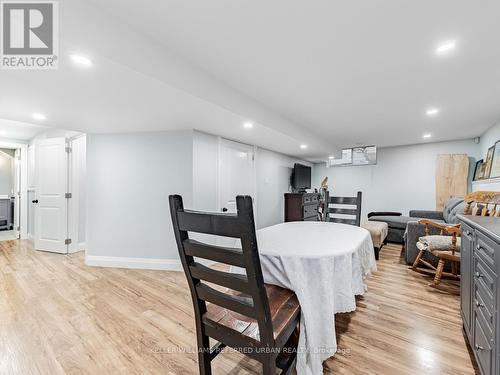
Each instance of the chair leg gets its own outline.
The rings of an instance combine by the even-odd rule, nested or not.
[[[424,250],[420,250],[412,266],[411,267],[414,271],[417,268],[424,253]]]
[[[277,370],[276,363],[276,357],[273,355],[269,355],[267,356],[266,356],[262,363],[263,375],[275,375]]]
[[[445,263],[445,260],[441,259],[439,259],[439,260],[436,271],[435,277],[432,285],[430,286],[438,287],[440,283],[444,267]]]
[[[198,358],[200,375],[211,375],[212,373],[211,369],[210,348],[209,337],[199,332],[198,337]]]
[[[379,260],[379,254],[380,248],[376,247],[374,247],[375,257],[376,260]]]

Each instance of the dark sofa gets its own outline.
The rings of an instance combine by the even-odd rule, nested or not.
[[[463,198],[450,198],[446,204],[443,211],[421,210],[411,210],[408,217],[400,215],[396,216],[391,215],[375,216],[371,216],[368,220],[386,222],[389,227],[389,233],[386,242],[401,243],[405,245],[405,256],[407,264],[412,265],[418,253],[416,245],[420,237],[425,235],[423,225],[418,224],[419,219],[427,219],[442,223],[453,224],[457,223],[456,215],[463,212],[465,205]],[[438,230],[431,227],[430,234],[439,234]]]

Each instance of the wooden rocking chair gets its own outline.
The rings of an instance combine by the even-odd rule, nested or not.
[[[443,290],[440,286],[440,282],[443,277],[458,280],[460,279],[459,271],[461,258],[460,253],[457,249],[457,239],[460,235],[460,224],[452,225],[445,225],[425,219],[419,220],[419,223],[425,226],[425,236],[431,239],[428,248],[421,248],[411,268],[414,271],[426,274],[434,275],[434,281],[428,286]],[[437,237],[443,237],[445,236],[451,237],[449,241],[444,241],[449,243],[447,248],[432,248],[432,238],[437,239]],[[438,259],[437,267],[424,258],[426,252],[428,252]],[[430,236],[430,232],[429,227],[433,227],[440,230],[440,236]],[[447,261],[451,263],[451,272],[445,272],[444,268]],[[420,268],[419,265],[425,265],[429,269]],[[454,294],[458,293],[446,289],[444,290]]]
[[[458,280],[461,278],[458,272],[460,268],[460,253],[458,250],[458,242],[460,234],[460,224],[452,225],[446,225],[424,219],[419,221],[420,224],[425,225],[425,236],[429,236],[429,227],[431,226],[440,229],[440,236],[451,236],[451,241],[448,249],[421,249],[411,269],[417,272],[434,275],[434,282],[428,285],[441,290],[440,284],[442,277]],[[468,194],[464,199],[466,205],[464,209],[464,215],[500,217],[500,192],[490,191],[479,191]],[[427,251],[439,259],[436,267],[423,257]],[[451,262],[451,272],[444,272],[444,268],[446,261]],[[420,268],[419,265],[425,265],[428,269]],[[454,291],[450,293],[456,294]]]

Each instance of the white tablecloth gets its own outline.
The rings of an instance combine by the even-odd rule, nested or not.
[[[315,375],[323,373],[322,362],[336,353],[337,348],[335,332],[334,313],[355,311],[355,295],[362,295],[366,290],[365,277],[376,270],[376,265],[371,237],[368,231],[362,228],[343,224],[320,222],[289,222],[257,230],[258,245],[265,282],[287,288],[295,292],[301,305],[301,325],[297,363],[297,375]]]

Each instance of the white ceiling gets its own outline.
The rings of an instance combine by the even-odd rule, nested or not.
[[[91,132],[111,132],[194,128],[290,154],[308,158],[324,157],[340,147],[359,143],[386,146],[476,137],[500,118],[500,2],[491,0],[478,2],[450,0],[430,1],[377,0],[368,2],[276,0],[272,2],[256,1],[213,0],[208,2],[186,1],[73,0],[61,3],[61,53],[60,70],[53,72],[0,71],[0,117],[29,121],[32,112],[45,112],[48,125]],[[95,62],[93,68],[82,70],[72,65],[66,57],[73,52],[85,53]],[[457,50],[447,56],[436,56],[433,49],[447,39],[457,40]],[[435,119],[424,116],[428,107],[439,107],[441,111]],[[249,119],[257,125],[250,131],[242,129],[242,124]],[[306,151],[298,149],[301,142],[310,145]],[[424,141],[422,135],[429,132],[434,136]]]
[[[18,121],[8,120],[0,118],[0,139],[9,139],[23,141],[27,141],[32,139],[38,134],[42,132],[47,129],[46,127]]]

